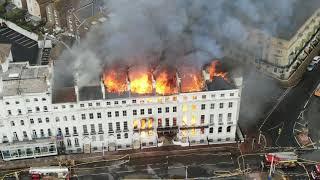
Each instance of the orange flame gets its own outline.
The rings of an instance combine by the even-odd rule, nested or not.
[[[227,81],[228,81],[228,76],[227,78],[228,73],[226,72],[219,71],[217,70],[217,66],[221,64],[220,63],[218,60],[213,60],[215,61],[212,61],[208,69],[208,71],[210,75],[210,79],[211,81],[216,77],[220,77]]]
[[[184,92],[197,92],[203,90],[204,86],[203,76],[202,78],[201,73],[196,73],[191,71],[187,73],[189,74],[185,74],[182,76],[181,83],[181,91]]]
[[[147,73],[139,72],[131,72],[129,73],[130,81],[130,85],[131,91],[132,93],[143,94],[148,94],[152,93],[153,87],[152,89],[152,85],[151,74],[146,72]]]
[[[168,74],[170,73],[166,70],[164,71],[159,73],[159,74],[156,78],[156,93],[163,95],[166,95],[178,93],[177,80],[175,74],[176,73]]]
[[[103,80],[104,84],[107,88],[107,92],[112,93],[116,93],[121,94],[127,91],[127,85],[126,76],[122,74],[120,74],[114,70],[108,70],[110,71],[105,71],[105,73],[103,75]]]

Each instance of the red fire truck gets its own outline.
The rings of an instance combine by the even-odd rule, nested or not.
[[[320,164],[318,164],[314,166],[314,169],[311,173],[311,177],[315,180],[320,180]]]
[[[69,180],[71,176],[71,174],[68,168],[67,167],[53,166],[50,166],[46,167],[31,167],[29,170],[30,179],[33,180],[52,179],[58,179],[65,180]]]
[[[295,152],[277,152],[273,153],[268,153],[264,155],[263,166],[270,167],[271,165],[277,168],[283,168],[294,167],[297,165],[298,157]]]

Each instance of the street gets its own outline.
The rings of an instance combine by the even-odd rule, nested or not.
[[[317,85],[320,81],[320,75],[319,77],[320,72],[319,68],[318,68],[311,72],[306,72],[301,81],[297,86],[292,88],[284,98],[277,106],[267,119],[264,121],[260,127],[262,133],[269,135],[272,140],[274,146],[288,147],[297,146],[297,145],[294,139],[293,132],[294,125],[300,114],[300,112],[304,110],[306,106],[305,106],[308,101],[311,97],[313,92]]]

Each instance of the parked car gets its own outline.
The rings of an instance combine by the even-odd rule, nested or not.
[[[315,68],[316,64],[317,63],[312,62],[307,66],[307,70],[310,71],[311,71]]]
[[[318,64],[320,61],[320,56],[315,56],[312,61],[313,62],[316,64]]]

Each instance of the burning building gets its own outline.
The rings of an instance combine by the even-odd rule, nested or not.
[[[67,153],[83,152],[110,151],[126,149],[135,149],[164,146],[163,138],[172,137],[172,143],[176,145],[188,146],[235,142],[240,104],[242,78],[230,76],[216,69],[218,62],[214,61],[208,66],[199,71],[189,67],[177,68],[166,66],[160,66],[155,69],[143,67],[105,68],[100,77],[85,86],[78,86],[76,79],[69,87],[57,88],[55,83],[50,84],[49,78],[55,76],[52,69],[55,66],[43,66],[31,67],[26,63],[12,63],[5,71],[1,69],[0,130],[0,148],[4,160],[9,160],[54,155],[61,149]]]

